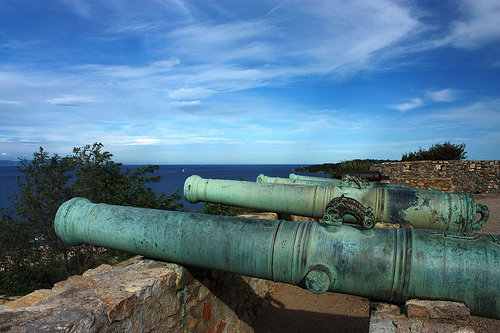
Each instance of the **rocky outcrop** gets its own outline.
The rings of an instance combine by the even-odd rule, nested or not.
[[[479,317],[470,315],[470,311],[463,303],[443,301],[422,300],[415,299],[406,301],[402,306],[380,302],[371,302],[371,309],[369,331],[371,333],[404,333],[421,332],[444,333],[487,333],[500,331],[500,321],[495,319]]]
[[[102,265],[86,272],[81,276],[74,276],[57,284],[50,290],[39,290],[13,301],[0,305],[0,332],[196,332],[253,332],[250,324],[262,308],[273,291],[274,282],[211,270],[195,269],[136,257],[117,266]]]

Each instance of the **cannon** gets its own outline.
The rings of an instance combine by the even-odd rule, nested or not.
[[[362,178],[348,175],[344,175],[341,179],[307,176],[298,175],[291,173],[288,178],[273,177],[262,174],[259,175],[256,180],[257,183],[271,183],[295,185],[329,186],[350,186],[350,183],[353,183],[360,188],[377,187],[400,187],[409,188],[409,184],[398,184],[383,182],[370,182]]]
[[[382,175],[379,171],[344,171],[342,172],[335,172],[334,174],[334,178],[338,179],[342,179],[346,175],[364,178],[371,182],[374,181],[380,181],[385,179],[389,179],[389,177],[387,176]]]
[[[318,218],[340,225],[344,223],[356,223],[367,229],[373,228],[377,222],[394,223],[415,228],[471,232],[481,230],[490,215],[487,206],[476,204],[470,193],[444,193],[434,190],[427,190],[402,187],[375,187],[367,188],[355,186],[324,186],[277,184],[214,179],[206,179],[193,175],[186,179],[184,186],[184,198],[193,204],[201,201],[242,207],[265,211],[269,211]],[[476,221],[477,212],[482,216]]]
[[[60,239],[72,245],[89,244],[140,254],[149,258],[204,268],[208,268],[301,286],[315,293],[330,291],[355,295],[399,304],[409,299],[449,300],[465,303],[474,315],[500,319],[500,294],[497,289],[500,282],[500,237],[483,234],[406,228],[365,230],[358,226],[343,225],[339,227],[312,221],[304,222],[253,219],[99,204],[95,204],[84,198],[74,198],[59,207],[54,221],[55,232]]]

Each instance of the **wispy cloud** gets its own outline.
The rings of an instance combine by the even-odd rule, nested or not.
[[[40,41],[28,40],[11,40],[7,39],[7,41],[2,42],[0,45],[2,48],[6,48],[10,49],[17,50],[28,48],[41,44],[41,42]]]
[[[422,116],[427,122],[435,122],[436,125],[441,126],[445,125],[448,127],[463,127],[471,129],[500,128],[500,100],[496,99],[497,100],[485,101],[479,101],[472,104],[468,105],[440,110],[428,115]]]
[[[170,99],[186,99],[190,100],[195,99],[202,99],[207,98],[213,95],[217,91],[209,89],[200,87],[197,87],[193,88],[183,88],[167,92]]]
[[[249,160],[256,154],[265,161],[296,158],[309,161],[343,159],[359,154],[395,152],[407,145],[424,145],[437,139],[491,137],[481,132],[498,133],[497,110],[499,57],[496,49],[484,47],[499,42],[499,6],[492,0],[450,1],[438,6],[427,2],[382,0],[337,1],[263,0],[249,6],[245,1],[158,1],[145,4],[135,1],[108,1],[90,2],[71,0],[27,9],[20,5],[16,9],[20,15],[26,13],[19,23],[0,20],[0,33],[10,37],[1,43],[0,86],[0,130],[6,132],[11,154],[20,147],[28,151],[43,144],[71,147],[99,140],[131,157],[130,150],[138,154],[174,151],[179,163],[195,144],[202,159]],[[57,106],[78,106],[86,112],[70,112]],[[0,11],[8,13],[9,8],[0,1]],[[52,35],[46,31],[62,31]]]
[[[424,101],[422,99],[418,98],[414,98],[409,102],[393,105],[391,106],[394,108],[404,113],[410,110],[420,107],[424,105]]]
[[[200,105],[202,103],[198,100],[194,100],[196,101],[188,101],[176,102],[172,102],[171,104],[178,107],[191,107]]]
[[[81,105],[94,103],[98,101],[94,99],[86,96],[67,95],[61,97],[50,99],[46,101],[49,104],[64,106],[77,106]]]
[[[451,24],[450,34],[443,39],[438,41],[438,45],[443,44],[448,44],[460,48],[475,48],[494,41],[500,39],[500,25],[497,23],[500,22],[500,2],[493,0],[486,0],[482,1],[472,0],[462,0],[460,8],[463,16],[461,19],[453,21]]]
[[[0,104],[13,105],[22,105],[25,104],[21,101],[5,100],[0,100]]]
[[[433,91],[429,91],[428,90],[427,95],[432,101],[441,102],[451,102],[457,99],[458,95],[459,92],[455,90],[448,88],[449,89],[444,89]]]
[[[398,110],[403,113],[404,113],[413,109],[420,108],[424,106],[428,106],[430,104],[435,103],[454,102],[458,97],[460,92],[454,89],[446,88],[447,89],[433,90],[428,90],[424,96],[414,98],[409,102],[399,104],[391,105],[390,107]]]

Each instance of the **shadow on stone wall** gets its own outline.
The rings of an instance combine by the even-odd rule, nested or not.
[[[187,269],[194,279],[201,282],[205,288],[200,288],[200,293],[199,297],[206,300],[203,310],[200,314],[200,319],[208,323],[211,320],[214,313],[223,313],[224,316],[231,316],[231,312],[241,321],[240,325],[245,326],[250,329],[253,322],[260,312],[262,308],[268,305],[268,299],[272,294],[275,283],[265,280],[248,277],[215,270],[201,269],[193,267],[187,267]],[[222,329],[224,324],[220,320],[217,325],[217,329]],[[202,310],[200,309],[194,313],[196,315]],[[219,300],[214,302],[213,298]],[[186,300],[187,305],[190,300]]]

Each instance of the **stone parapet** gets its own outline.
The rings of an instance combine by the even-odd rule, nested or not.
[[[411,187],[426,189],[437,189],[443,192],[449,193],[468,192],[475,194],[480,193],[500,193],[500,161],[482,161],[458,160],[456,161],[423,161],[401,162],[388,162],[375,165],[370,168],[371,171],[379,171],[383,176],[388,176],[391,183],[407,184]]]
[[[400,306],[381,302],[371,302],[371,308],[369,328],[369,333],[383,333],[392,332],[397,333],[430,332],[442,333],[453,332],[467,333],[482,332],[498,332],[500,329],[500,321],[494,319],[478,317],[470,315],[470,310],[462,303],[443,301],[419,300],[413,299]]]
[[[250,325],[273,292],[276,283],[270,281],[212,270],[188,268],[179,265],[144,259],[137,257],[116,266],[102,265],[86,272],[81,276],[73,276],[65,281],[57,283],[51,290],[39,290],[13,301],[0,305],[0,332],[197,332],[254,332]]]

